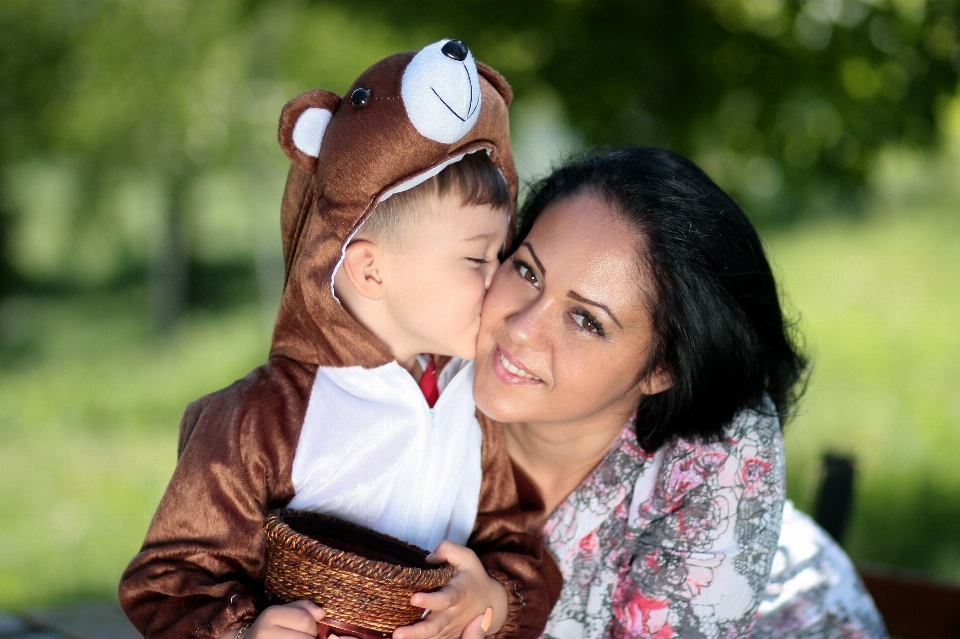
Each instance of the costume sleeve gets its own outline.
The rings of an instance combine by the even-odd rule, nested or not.
[[[722,442],[707,444],[678,442],[664,450],[657,473],[646,483],[641,475],[628,516],[628,539],[632,536],[636,550],[628,572],[618,582],[613,593],[613,616],[609,635],[621,639],[627,637],[724,637],[749,635],[768,579],[777,544],[784,501],[784,457],[779,425],[776,418],[745,410],[734,421]]]
[[[265,512],[285,504],[292,496],[289,467],[297,439],[288,424],[301,424],[304,399],[291,375],[303,377],[305,372],[289,366],[285,373],[268,364],[230,387],[189,405],[182,421],[178,463],[148,531],[143,547],[122,575],[119,591],[121,605],[137,629],[148,639],[182,638],[217,639],[224,633],[250,622],[257,614],[265,567],[265,537],[262,529]],[[301,420],[293,419],[299,411]]]
[[[559,597],[563,579],[553,557],[543,546],[541,540],[544,517],[543,506],[538,495],[523,483],[519,485],[505,447],[500,425],[478,414],[483,429],[482,478],[480,502],[476,524],[468,544],[477,554],[489,575],[501,583],[507,591],[509,609],[504,623],[495,638],[532,639],[541,636],[550,612]]]

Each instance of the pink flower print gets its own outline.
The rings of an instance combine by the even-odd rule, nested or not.
[[[844,623],[839,630],[843,639],[866,639],[866,634],[864,629],[854,624],[848,623]]]
[[[624,605],[619,601],[614,601],[614,615],[630,636],[637,636],[652,637],[656,639],[666,639],[673,636],[673,631],[668,621],[669,600],[658,600],[646,597],[642,594],[635,592]]]
[[[580,540],[579,545],[582,552],[591,555],[597,552],[599,545],[597,536],[595,532],[591,532],[590,534]]]
[[[728,457],[727,453],[720,451],[709,451],[702,454],[698,457],[699,466],[709,473],[715,473],[719,471]]]
[[[630,459],[644,462],[648,461],[654,457],[657,453],[647,452],[637,443],[633,430],[628,428],[629,430],[624,432],[621,436],[623,439],[621,449]]]
[[[749,458],[744,463],[741,472],[742,479],[747,485],[760,481],[770,469],[771,465],[769,462],[756,458]]]
[[[662,568],[661,563],[661,554],[660,549],[654,548],[647,552],[643,561],[646,568],[649,572],[654,573],[658,572]]]
[[[723,637],[723,639],[739,639],[742,635],[741,629],[737,627],[733,627],[728,629],[726,633]]]
[[[705,472],[695,464],[695,457],[691,456],[677,462],[670,470],[667,480],[665,491],[670,510],[673,510],[683,502],[684,495],[703,484]]]
[[[744,499],[755,499],[764,488],[762,481],[769,471],[771,467],[770,462],[757,458],[751,458],[744,461],[741,470],[741,478],[745,486]]]
[[[728,522],[724,520],[717,505],[712,502],[692,505],[677,512],[674,529],[676,538],[686,540],[691,547],[699,547],[707,544],[711,541],[716,539],[726,531]]]
[[[627,515],[627,506],[622,500],[617,507],[614,512],[614,516],[619,520],[624,520]]]

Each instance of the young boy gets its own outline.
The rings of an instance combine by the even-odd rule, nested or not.
[[[215,639],[314,636],[323,611],[306,601],[259,610],[265,566],[264,516],[281,506],[331,514],[424,547],[455,566],[454,580],[438,593],[414,595],[411,604],[431,610],[425,622],[396,631],[397,639],[459,636],[468,622],[499,635],[533,639],[540,634],[555,595],[539,572],[553,573],[528,525],[538,513],[523,512],[499,432],[476,421],[472,399],[472,363],[481,302],[511,227],[516,180],[510,156],[506,111],[510,89],[494,71],[475,63],[463,43],[443,40],[417,53],[393,55],[362,74],[345,99],[320,90],[301,95],[285,107],[280,126],[280,143],[293,161],[281,215],[287,278],[269,361],[242,380],[189,406],[181,427],[179,462],[140,552],[122,577],[119,597],[129,617],[147,638],[188,636]]]

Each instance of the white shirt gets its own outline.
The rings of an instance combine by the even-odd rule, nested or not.
[[[432,551],[445,538],[464,545],[472,531],[479,503],[482,435],[472,396],[474,363],[455,359],[445,367],[437,382],[442,394],[431,410],[412,375],[395,361],[372,370],[360,367],[318,368],[294,460],[292,473],[295,495],[288,507],[336,516]]]

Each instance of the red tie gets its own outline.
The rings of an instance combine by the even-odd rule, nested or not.
[[[419,382],[419,386],[430,408],[433,408],[439,397],[439,392],[437,383],[435,362],[432,356],[430,362],[423,374]]]

